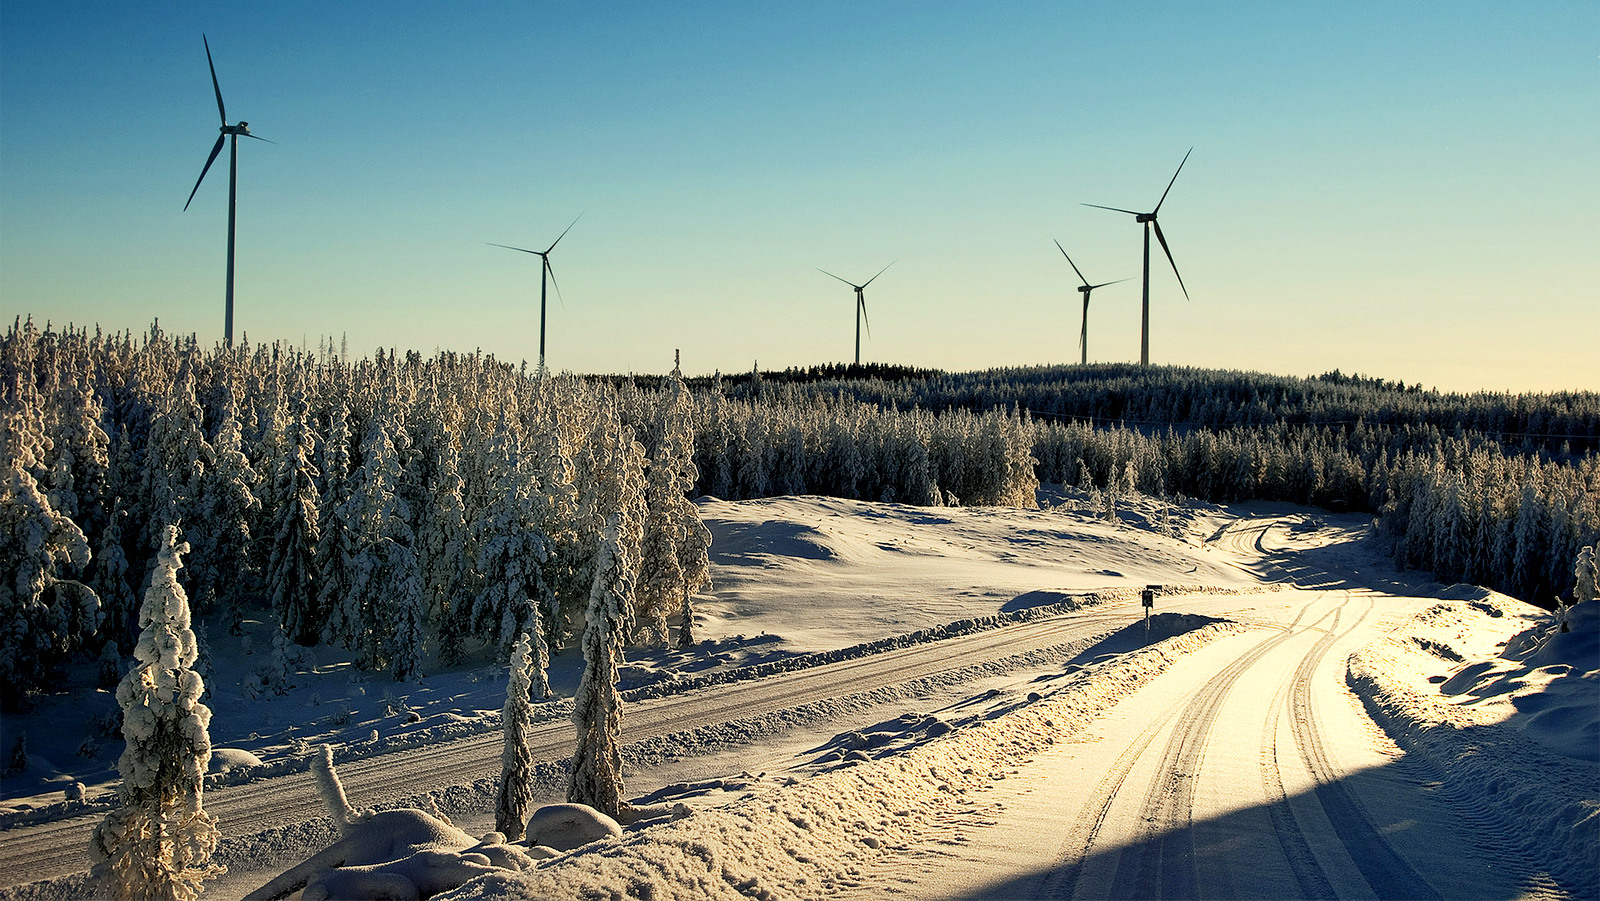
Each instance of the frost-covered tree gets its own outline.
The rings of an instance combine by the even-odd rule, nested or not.
[[[314,606],[319,615],[318,632],[326,626],[320,617],[341,606],[351,589],[352,581],[350,562],[355,553],[353,532],[345,518],[349,511],[351,456],[350,451],[351,435],[346,404],[340,398],[334,404],[328,418],[328,427],[322,451],[324,488],[318,505],[319,535],[315,552],[317,594]]]
[[[268,593],[275,618],[298,644],[310,646],[317,644],[320,616],[316,604],[316,547],[320,536],[315,479],[317,472],[312,462],[314,434],[306,418],[306,404],[303,397],[297,396],[285,419],[273,427],[281,433],[283,455],[279,458],[273,493],[278,509],[266,574]]]
[[[683,497],[675,471],[675,464],[663,451],[651,465],[647,478],[646,495],[649,509],[644,522],[637,599],[636,623],[643,641],[664,645],[668,642],[667,617],[679,611],[685,590],[685,581],[678,553],[684,527],[681,506],[688,503]]]
[[[621,753],[621,697],[618,688],[619,667],[622,660],[622,645],[630,626],[634,588],[632,573],[637,570],[637,550],[622,536],[623,515],[615,512],[608,520],[600,548],[582,642],[585,666],[574,700],[573,719],[577,729],[577,743],[566,796],[569,802],[586,804],[616,818],[624,807]]]
[[[693,405],[678,371],[674,369],[661,398],[655,432],[655,455],[650,464],[646,484],[647,513],[643,527],[635,618],[648,640],[667,644],[667,617],[680,616],[679,647],[689,647],[694,643],[692,595],[709,584],[709,532],[700,520],[697,507],[686,497],[700,478],[694,459]]]
[[[210,590],[226,604],[234,603],[248,590],[255,575],[250,567],[251,523],[263,506],[254,492],[260,479],[243,450],[242,429],[232,391],[225,390],[221,418],[212,443],[213,465],[201,484],[201,503],[202,521],[191,525],[191,532],[202,527],[209,536],[206,559],[199,561],[202,572],[195,581],[197,588]]]
[[[538,494],[539,484],[522,451],[518,437],[508,422],[503,419],[486,451],[485,466],[493,476],[491,500],[472,525],[471,536],[480,589],[472,607],[472,621],[478,633],[494,643],[499,654],[509,654],[518,634],[542,632],[541,611],[551,593],[543,569],[550,556],[549,542],[541,527]]]
[[[210,535],[205,532],[201,493],[203,485],[214,464],[214,451],[203,430],[203,410],[196,398],[193,372],[186,357],[172,389],[158,397],[150,424],[140,484],[142,499],[148,512],[145,545],[153,550],[161,547],[167,524],[184,523],[196,529],[198,543],[203,544],[201,558],[209,557]],[[191,575],[183,576],[192,583]]]
[[[345,523],[351,531],[354,553],[349,563],[351,589],[339,604],[329,610],[325,637],[357,653],[360,665],[371,670],[391,664],[397,681],[414,679],[419,675],[426,601],[415,551],[408,504],[396,493],[401,473],[400,461],[382,416],[373,417],[362,444],[362,465],[353,478],[353,489],[346,505]]]
[[[24,414],[14,411],[0,420],[0,702],[12,706],[28,693],[37,690],[48,671],[100,626],[99,599],[89,587],[66,577],[65,569],[82,569],[90,560],[89,542],[72,519],[54,510],[29,469],[35,459]]]
[[[1574,589],[1573,594],[1574,604],[1593,601],[1600,595],[1600,560],[1597,560],[1596,547],[1587,545],[1579,551],[1574,566]]]
[[[136,634],[137,610],[137,598],[129,582],[129,564],[122,545],[124,521],[128,518],[118,498],[109,516],[91,565],[90,586],[99,598],[102,612],[101,636],[124,652],[131,651]]]
[[[137,664],[118,686],[117,698],[123,712],[123,735],[127,745],[117,764],[122,781],[118,791],[119,805],[95,828],[89,847],[95,881],[104,894],[121,899],[194,899],[200,894],[204,881],[221,874],[225,868],[209,862],[221,836],[215,822],[202,808],[203,777],[211,751],[208,730],[211,712],[200,700],[205,685],[193,667],[198,656],[186,595],[176,576],[188,546],[180,541],[177,527],[168,525],[140,614],[141,635],[134,652]]]
[[[530,654],[532,644],[529,633],[522,633],[512,653],[506,699],[503,710],[504,741],[501,778],[497,801],[495,830],[503,833],[508,841],[518,841],[522,836],[532,798],[532,755],[529,745],[532,710],[530,700],[530,670],[534,664]]]
[[[460,609],[469,567],[466,555],[466,510],[462,494],[464,484],[458,468],[458,453],[453,442],[444,439],[438,448],[437,465],[430,485],[429,502],[418,533],[430,619],[438,636],[440,656],[448,664],[462,660],[465,617]]]

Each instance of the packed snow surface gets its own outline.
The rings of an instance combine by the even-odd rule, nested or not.
[[[1596,712],[1600,707],[1600,622],[1580,605],[1561,634],[1547,613],[1479,588],[1437,585],[1393,570],[1367,542],[1364,519],[1282,506],[1172,508],[1140,497],[1108,523],[1078,495],[1055,491],[1039,510],[921,508],[810,497],[699,503],[713,534],[713,593],[698,601],[700,645],[693,654],[630,650],[623,687],[655,686],[848,648],[949,623],[1024,611],[1100,592],[1086,612],[1121,614],[1090,641],[892,690],[865,685],[857,702],[819,698],[795,711],[631,744],[627,787],[639,813],[610,837],[559,852],[537,842],[497,843],[485,820],[494,794],[481,785],[433,781],[409,786],[426,810],[403,815],[448,839],[354,852],[325,820],[230,837],[230,875],[207,895],[239,897],[298,867],[309,897],[390,897],[405,881],[425,897],[908,897],[1299,896],[1600,897]],[[231,750],[212,779],[242,782],[303,767],[310,744],[336,743],[340,760],[496,731],[505,675],[481,664],[430,673],[420,685],[363,676],[322,646],[302,656],[286,695],[253,689],[250,672],[266,652],[259,628],[235,639],[214,628],[213,745]],[[76,687],[5,727],[29,732],[29,770],[4,782],[14,826],[0,834],[0,857],[39,820],[59,819],[110,791],[117,741],[81,754],[104,697]],[[64,897],[84,891],[71,877],[0,891],[18,897]],[[1149,583],[1187,588],[1161,597],[1147,637],[1135,590]],[[562,654],[550,672],[557,694],[571,697],[579,662]],[[88,802],[66,802],[62,794],[73,781],[88,785]]]

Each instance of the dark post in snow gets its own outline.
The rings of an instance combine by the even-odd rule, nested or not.
[[[1150,626],[1150,612],[1153,607],[1153,604],[1155,591],[1162,587],[1159,585],[1147,585],[1142,592],[1142,605],[1144,609],[1145,627],[1146,636],[1148,638]]]

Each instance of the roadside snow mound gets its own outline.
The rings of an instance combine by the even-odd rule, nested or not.
[[[622,829],[615,819],[587,805],[572,803],[544,805],[530,816],[525,829],[527,845],[538,845],[561,851],[571,850],[603,838],[619,838],[622,834]]]
[[[1600,707],[1600,662],[1596,661],[1600,605],[1584,613],[1584,625],[1562,635],[1547,612],[1497,594],[1483,600],[1449,601],[1433,606],[1388,637],[1350,656],[1346,679],[1380,725],[1412,759],[1438,773],[1443,794],[1467,816],[1483,822],[1488,833],[1538,869],[1521,875],[1531,882],[1552,879],[1579,897],[1594,896],[1594,874],[1600,871],[1600,766],[1596,762],[1596,717]]]

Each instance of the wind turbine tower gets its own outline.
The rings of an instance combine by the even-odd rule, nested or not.
[[[541,269],[539,363],[539,372],[542,376],[546,372],[545,359],[545,345],[547,286],[556,282],[550,262],[549,255],[557,244],[582,216],[581,212],[545,251],[539,251],[488,242],[491,246],[496,246],[540,256],[542,260]],[[557,292],[559,297],[559,288],[557,284]]]
[[[220,133],[183,209],[187,210],[201,183],[224,146],[230,140],[230,178],[228,208],[227,261],[225,299],[225,340],[228,347],[233,347],[233,328],[237,163],[237,138],[242,136],[273,143],[250,132],[246,121],[240,121],[234,125],[229,125],[207,38],[202,35],[221,121]]]
[[[898,261],[893,261],[879,272],[862,284],[858,285],[825,270],[817,269],[821,272],[849,285],[855,290],[856,299],[855,365],[859,366],[861,361],[860,349],[862,324],[867,320],[867,330],[870,337],[870,323],[867,319],[866,308],[864,298],[864,288]]]
[[[1193,148],[1191,146],[1154,209],[1147,213],[1086,203],[1081,205],[1124,213],[1135,216],[1136,222],[1144,226],[1143,265],[1143,298],[1141,318],[1141,365],[1149,365],[1149,305],[1150,283],[1150,234],[1153,230],[1165,253],[1187,301],[1188,294],[1171,254],[1169,247],[1157,220],[1159,210]]]
[[[1111,282],[1094,285],[1090,284],[1057,240],[1056,245],[1072,267],[1082,283],[1077,289],[1082,294],[1083,302],[1083,312],[1082,329],[1080,337],[1080,345],[1082,352],[1081,363],[1087,365],[1087,352],[1086,348],[1087,336],[1087,316],[1091,294],[1094,289],[1126,281],[1129,279],[1121,279]]]

